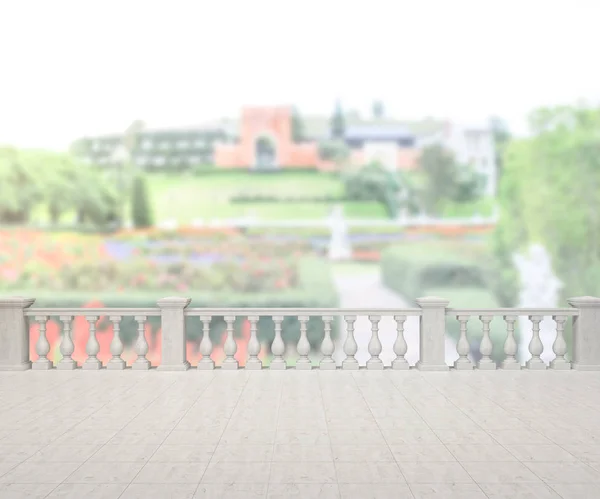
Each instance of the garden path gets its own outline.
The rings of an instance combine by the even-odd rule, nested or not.
[[[337,269],[334,265],[334,278],[336,287],[340,296],[340,308],[395,308],[399,309],[416,307],[404,298],[385,287],[381,280],[379,269],[375,268],[349,274],[342,269]],[[396,323],[392,317],[382,317],[379,326],[379,337],[384,349],[380,356],[385,366],[389,366],[394,358],[393,345],[396,339]],[[367,316],[359,316],[355,324],[355,338],[358,344],[358,350],[356,357],[362,367],[369,358],[368,345],[371,335],[371,324]],[[419,357],[419,322],[418,317],[409,317],[405,323],[405,337],[408,347],[406,358],[410,365],[414,365]],[[336,344],[334,359],[340,365],[344,358],[343,345],[347,335],[344,322],[340,320],[340,332]],[[450,338],[446,337],[446,362],[453,362],[458,356],[455,342]]]

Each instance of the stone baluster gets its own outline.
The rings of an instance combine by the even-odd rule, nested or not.
[[[566,316],[553,315],[553,319],[556,323],[557,327],[557,335],[554,343],[553,344],[553,350],[556,356],[555,359],[550,362],[550,368],[558,370],[567,370],[571,369],[571,363],[564,358],[567,352],[567,345],[564,336],[564,329],[567,318]]]
[[[320,369],[325,370],[334,370],[337,368],[336,363],[332,356],[335,350],[335,346],[331,338],[331,324],[333,320],[333,316],[323,316],[322,318],[324,326],[324,338],[321,346],[321,350],[323,357],[319,365]]]
[[[344,319],[347,324],[347,336],[343,347],[346,357],[342,363],[342,369],[357,370],[359,369],[359,364],[355,357],[358,349],[358,346],[354,336],[354,324],[357,318],[356,316],[345,316]]]
[[[72,355],[74,352],[74,344],[72,338],[72,331],[71,326],[73,317],[68,315],[58,317],[63,324],[63,333],[60,346],[60,350],[62,357],[61,361],[57,364],[57,369],[62,370],[73,370],[77,368],[77,363],[72,359]]]
[[[299,316],[298,319],[300,323],[300,336],[297,347],[297,351],[299,355],[299,358],[296,363],[296,370],[308,370],[312,369],[312,364],[308,356],[310,352],[310,344],[307,338],[307,323],[309,319],[309,316]]]
[[[382,351],[382,345],[379,336],[379,323],[381,319],[381,316],[368,316],[371,323],[371,338],[368,345],[368,350],[371,358],[366,362],[367,369],[372,369],[383,370],[383,362],[379,357]]]
[[[50,345],[46,336],[46,327],[48,319],[48,316],[35,316],[35,320],[39,326],[39,336],[35,348],[39,358],[33,363],[32,368],[35,370],[47,370],[52,369],[53,366],[51,361],[47,357],[50,350]]]
[[[149,346],[145,338],[145,324],[147,320],[147,316],[134,316],[138,324],[138,333],[135,345],[135,350],[138,358],[132,363],[132,368],[136,370],[146,370],[150,369],[150,363],[146,356],[149,350]]]
[[[454,368],[458,370],[470,370],[474,368],[474,365],[468,357],[470,350],[470,345],[467,336],[467,326],[470,315],[457,315],[456,317],[460,324],[460,336],[457,345],[457,353],[459,354],[459,358],[454,363]]]
[[[113,337],[110,346],[110,350],[112,357],[107,364],[107,369],[112,370],[121,370],[125,369],[126,365],[125,361],[121,357],[124,347],[120,337],[120,322],[122,318],[121,316],[110,316],[109,319],[113,325]]]
[[[211,357],[213,346],[210,336],[210,325],[212,317],[210,316],[200,316],[200,320],[202,324],[203,336],[200,345],[200,351],[202,356],[197,365],[197,369],[202,370],[214,370],[215,364]]]
[[[408,349],[407,343],[404,337],[404,326],[407,316],[403,315],[395,315],[394,319],[397,325],[397,337],[393,347],[393,350],[396,355],[395,359],[392,362],[392,368],[398,370],[406,370],[410,368],[410,366],[405,357]]]
[[[98,370],[103,366],[97,357],[100,347],[96,337],[96,323],[100,317],[96,316],[85,316],[86,319],[89,325],[89,336],[86,348],[86,352],[88,356],[82,367],[86,370]]]
[[[248,345],[248,354],[249,356],[246,362],[245,368],[249,370],[262,370],[262,363],[258,356],[260,352],[260,342],[258,341],[257,334],[258,322],[260,318],[259,316],[249,316],[248,319],[250,322],[250,339]]]
[[[518,346],[515,337],[515,324],[518,319],[518,317],[514,315],[506,315],[503,317],[507,326],[507,337],[504,346],[505,359],[502,363],[501,368],[508,370],[520,370],[521,368],[520,362],[516,358]]]
[[[226,332],[227,336],[224,345],[224,350],[226,357],[222,364],[222,369],[227,370],[237,370],[239,366],[237,361],[234,357],[237,351],[237,345],[234,336],[234,325],[236,317],[234,316],[224,316],[227,325]]]
[[[484,315],[478,317],[482,323],[483,335],[480,346],[480,352],[482,356],[477,365],[478,369],[483,370],[495,370],[497,367],[495,362],[491,359],[491,355],[493,352],[493,344],[490,337],[490,323],[494,316],[482,316]]]
[[[546,365],[541,358],[541,354],[543,353],[543,344],[540,338],[540,324],[544,317],[540,315],[532,315],[528,317],[532,323],[532,338],[529,344],[529,350],[532,356],[526,363],[527,369],[542,370],[546,369]]]
[[[271,351],[273,355],[273,359],[271,360],[269,368],[275,370],[285,370],[287,367],[286,361],[283,357],[285,350],[285,344],[282,338],[282,324],[284,317],[282,316],[273,316],[272,318],[274,322],[275,336],[271,347]]]

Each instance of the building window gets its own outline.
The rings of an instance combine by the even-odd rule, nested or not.
[[[190,144],[188,140],[187,140],[182,139],[177,142],[177,147],[180,149],[185,149],[189,148]]]
[[[147,150],[149,150],[153,148],[153,144],[151,140],[147,140],[147,139],[143,141],[141,145],[142,149]]]

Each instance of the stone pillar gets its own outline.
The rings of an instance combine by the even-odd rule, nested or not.
[[[24,314],[24,310],[30,307],[36,299],[19,297],[8,297],[6,298],[0,298],[0,371],[15,371],[31,369],[31,365],[29,353],[29,331],[27,319]]]
[[[586,296],[568,299],[568,303],[579,310],[579,315],[573,318],[573,337],[571,357],[573,369],[588,371],[592,371],[600,370],[600,298]]]
[[[184,309],[191,303],[191,298],[171,297],[167,297],[157,301],[157,303],[161,310],[162,347],[161,358],[161,363],[156,370],[173,371],[184,371],[190,368],[190,365],[186,358],[186,337]]]
[[[438,297],[424,297],[416,300],[417,305],[422,308],[422,314],[420,318],[420,358],[416,365],[417,368],[424,371],[447,371],[450,367],[446,364],[445,357],[445,340],[446,318],[446,311],[449,301]]]

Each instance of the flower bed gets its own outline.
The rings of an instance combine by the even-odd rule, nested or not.
[[[266,242],[250,245],[245,237],[235,236],[224,238],[184,238],[179,241],[159,241],[138,235],[130,241],[103,240],[97,237],[71,235],[51,238],[42,233],[23,232],[2,238],[3,243],[0,247],[0,273],[5,290],[32,289],[50,289],[54,291],[101,291],[137,290],[166,292],[193,290],[214,292],[227,291],[240,293],[282,290],[297,287],[297,261],[310,250],[306,245],[300,244]]]

